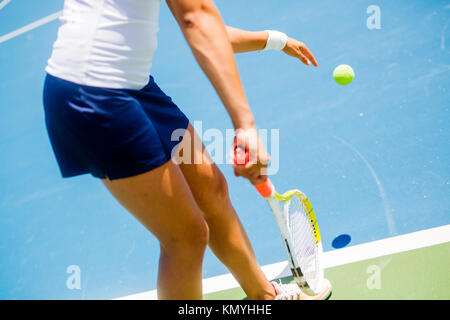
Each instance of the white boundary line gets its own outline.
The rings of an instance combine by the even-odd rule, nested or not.
[[[4,8],[11,0],[4,0],[0,2],[0,10]]]
[[[62,12],[63,11],[59,11],[57,12],[52,14],[36,21],[32,23],[18,29],[0,37],[0,43],[2,43],[6,41],[16,37],[22,34],[37,28],[43,25],[53,21],[59,18]]]
[[[429,229],[384,239],[330,251],[324,253],[323,258],[324,268],[328,268],[384,256],[407,251],[444,243],[450,242],[450,224],[443,226]],[[231,274],[220,275],[203,280],[203,293],[206,294],[238,287],[240,285]],[[276,263],[264,266],[262,268],[268,279],[275,279],[291,275],[287,261]],[[149,291],[118,298],[116,300],[153,300],[157,299],[156,290]]]

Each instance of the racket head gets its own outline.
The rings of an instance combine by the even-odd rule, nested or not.
[[[305,281],[308,287],[315,293],[319,293],[322,288],[322,282],[324,278],[324,272],[321,260],[323,250],[320,233],[316,216],[310,201],[304,193],[298,190],[291,190],[281,195],[277,194],[276,197],[283,205],[283,211],[292,241],[294,254],[301,270],[302,276],[301,282]]]

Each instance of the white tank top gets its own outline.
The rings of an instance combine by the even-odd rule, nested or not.
[[[159,9],[161,0],[65,0],[63,13],[60,18],[61,24],[46,71],[52,75],[75,83],[97,87],[131,89],[141,89],[148,83],[152,61],[152,57],[157,47],[157,40]]]

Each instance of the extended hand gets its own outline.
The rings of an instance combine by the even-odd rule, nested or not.
[[[295,58],[297,58],[302,61],[305,65],[310,65],[311,63],[315,66],[317,67],[318,65],[313,55],[304,43],[292,38],[288,38],[287,44],[283,50],[285,53]]]

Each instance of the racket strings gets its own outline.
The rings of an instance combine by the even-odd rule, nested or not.
[[[312,208],[302,201],[301,194],[296,194],[291,199],[285,203],[285,214],[291,234],[291,238],[293,242],[295,256],[296,256],[305,279],[312,290],[318,292],[323,276],[323,271],[319,257],[321,249],[321,246],[315,235],[315,230],[314,225],[316,222],[311,214]],[[310,210],[308,213],[308,206]]]

